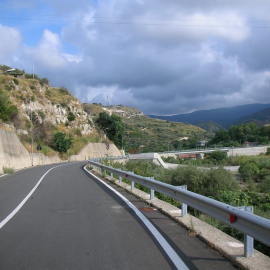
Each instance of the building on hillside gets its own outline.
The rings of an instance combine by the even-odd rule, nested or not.
[[[17,78],[19,78],[23,77],[24,73],[16,69],[13,68],[5,71],[3,72],[6,74],[8,74]]]
[[[193,160],[198,159],[202,159],[202,157],[200,153],[199,154],[191,153],[188,153],[184,154],[179,154],[178,157],[180,159],[191,159]]]
[[[253,142],[245,141],[243,145],[246,147],[253,147],[258,145],[258,142]]]

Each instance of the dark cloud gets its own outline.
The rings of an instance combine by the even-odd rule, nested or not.
[[[268,50],[270,44],[269,28],[260,26],[270,26],[270,20],[268,19],[269,1],[231,1],[180,1],[148,0],[126,1],[122,0],[96,1],[73,1],[62,1],[58,0],[45,2],[58,14],[66,13],[71,18],[58,34],[45,30],[39,44],[34,48],[24,47],[20,57],[17,57],[17,64],[28,68],[30,63],[35,62],[41,75],[48,77],[54,84],[68,87],[84,102],[89,101],[130,105],[141,109],[147,113],[172,114],[202,109],[256,102],[270,102],[270,61]],[[66,43],[78,48],[74,54],[64,52],[63,48]]]

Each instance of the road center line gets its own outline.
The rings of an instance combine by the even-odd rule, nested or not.
[[[186,270],[190,270],[176,252],[167,241],[161,234],[145,216],[137,209],[135,205],[131,203],[128,199],[121,194],[112,187],[96,176],[89,171],[86,167],[87,166],[86,164],[83,168],[86,172],[113,192],[123,200],[128,206],[137,216],[143,223],[157,241],[161,247],[170,259],[177,269]]]
[[[21,202],[7,217],[0,222],[0,229],[2,229],[6,223],[8,223],[16,214],[23,206],[28,200],[39,186],[47,174],[54,169],[58,167],[63,166],[63,164],[62,164],[51,168],[43,174],[39,181],[37,183],[29,193]]]

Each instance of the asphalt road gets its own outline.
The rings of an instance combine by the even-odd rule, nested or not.
[[[48,173],[40,185],[27,202],[13,218],[0,229],[0,270],[17,270],[39,270],[54,269],[58,270],[81,269],[172,269],[173,265],[150,234],[121,200],[86,174],[81,168],[83,163],[74,163],[55,168]],[[189,237],[181,226],[176,225],[159,213],[145,213],[149,218],[168,240],[179,254],[183,257],[190,269],[234,269],[232,265],[217,253],[195,238]],[[19,204],[35,185],[44,173],[54,166],[50,165],[21,171],[13,175],[5,176],[0,178],[0,222]],[[130,195],[124,194],[139,207],[143,207],[144,203]]]

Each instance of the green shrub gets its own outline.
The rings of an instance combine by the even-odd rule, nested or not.
[[[252,179],[258,176],[260,170],[258,166],[255,162],[251,161],[248,161],[241,165],[239,169],[239,172],[244,181],[247,181],[248,179]]]
[[[113,114],[110,116],[107,112],[103,112],[99,114],[99,116],[96,121],[97,125],[105,132],[109,139],[113,141],[116,145],[116,146],[121,147],[123,146],[124,122],[123,124],[122,118],[118,116]]]
[[[205,176],[205,178],[202,191],[198,191],[198,193],[200,193],[206,196],[217,198],[218,198],[220,192],[229,191],[229,190],[233,190],[235,191],[239,189],[239,187],[238,183],[233,175],[228,171],[222,168],[217,168],[219,169],[212,169],[208,171],[206,171]]]
[[[47,78],[43,78],[39,80],[41,85],[43,86],[44,85],[48,85],[49,84],[49,80]]]
[[[67,117],[68,121],[72,122],[73,121],[74,121],[76,117],[75,116],[72,112],[69,112]]]
[[[69,90],[67,88],[63,87],[61,87],[60,89],[59,87],[59,92],[64,95],[70,95]]]
[[[264,193],[266,192],[270,192],[270,175],[267,175],[259,185],[259,190]]]
[[[3,167],[3,170],[4,174],[13,174],[15,171],[13,168],[5,167]]]
[[[0,90],[0,119],[2,119],[4,121],[8,121],[12,119],[17,115],[18,111],[17,107],[11,104],[11,103],[8,97],[4,92]]]
[[[214,151],[208,154],[207,155],[207,159],[209,159],[213,161],[218,164],[220,163],[227,158],[227,153],[223,151]]]
[[[25,73],[24,77],[27,79],[32,79],[33,78],[33,74]]]
[[[43,121],[45,118],[45,114],[41,109],[40,111],[39,109],[38,114],[41,118]]]
[[[64,133],[60,132],[56,132],[58,133],[55,133],[53,138],[52,145],[53,149],[61,153],[67,152],[68,148],[69,150],[72,144],[72,138],[68,136]]]
[[[14,77],[13,82],[17,85],[19,85],[19,80],[15,78]]]
[[[246,206],[251,204],[250,196],[245,192],[239,191],[227,190],[219,193],[217,200],[218,198],[218,200],[230,205],[237,206]]]
[[[200,170],[194,167],[187,167],[183,168],[178,168],[173,171],[171,178],[171,184],[176,185],[187,185],[189,190],[210,197],[217,198],[220,192],[229,190],[233,189],[238,190],[238,185],[236,179],[227,171],[223,169],[213,169],[205,171]]]
[[[10,91],[14,89],[15,88],[11,85],[5,85],[5,90]]]

